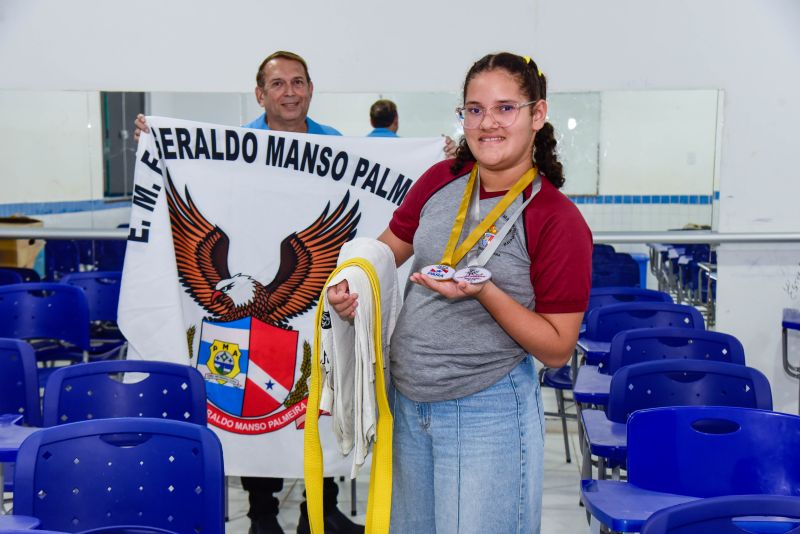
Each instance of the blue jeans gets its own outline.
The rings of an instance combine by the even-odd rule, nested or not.
[[[490,387],[464,398],[439,402],[423,403],[410,400],[392,386],[390,393],[394,418],[393,453],[393,484],[391,534],[492,534],[540,533],[544,430],[541,397],[533,359],[529,356],[506,376]]]

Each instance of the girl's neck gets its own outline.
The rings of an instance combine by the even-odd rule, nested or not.
[[[479,165],[481,185],[484,191],[489,192],[505,191],[510,189],[533,165],[530,161],[525,161],[509,169],[495,170],[485,168]]]

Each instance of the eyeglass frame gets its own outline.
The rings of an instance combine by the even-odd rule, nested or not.
[[[518,118],[520,109],[528,106],[537,104],[542,99],[538,99],[522,103],[503,103],[494,105],[487,108],[481,108],[483,112],[477,127],[467,127],[465,124],[466,117],[462,115],[467,106],[460,106],[455,109],[456,114],[463,128],[472,130],[480,128],[487,115],[487,110],[494,121],[502,127],[508,127],[514,124]],[[516,109],[517,113],[513,120],[508,124],[502,125],[491,111],[494,108],[496,108],[500,106],[510,106]]]

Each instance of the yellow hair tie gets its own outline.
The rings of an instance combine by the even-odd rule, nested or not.
[[[532,62],[532,58],[529,56],[523,56],[521,57],[525,60],[526,64],[530,64]],[[537,68],[537,73],[540,78],[542,76],[542,72],[540,68],[536,64]]]

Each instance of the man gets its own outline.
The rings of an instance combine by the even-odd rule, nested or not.
[[[255,97],[265,113],[243,126],[249,128],[324,135],[342,135],[335,128],[317,123],[307,116],[313,93],[313,87],[305,60],[299,55],[285,51],[277,51],[265,58],[259,67],[256,79]],[[283,478],[242,477],[243,488],[249,493],[249,507],[248,516],[251,520],[250,534],[285,534],[278,522],[279,502],[274,495],[283,489]],[[338,487],[333,478],[324,478],[324,498],[325,532],[331,534],[363,534],[365,528],[349,520],[337,507]],[[306,502],[300,504],[301,512],[297,529],[298,534],[310,533]],[[142,114],[136,118],[135,137],[137,141],[141,131],[150,131]]]
[[[372,104],[370,111],[370,120],[371,124],[374,129],[366,136],[370,137],[398,137],[397,132],[399,123],[396,104],[390,100],[385,99],[381,99]]]

